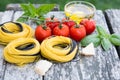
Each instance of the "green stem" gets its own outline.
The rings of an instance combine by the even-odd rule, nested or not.
[[[23,16],[21,17],[27,19],[31,20],[42,21],[43,21],[43,20],[36,18],[31,18],[27,16]]]
[[[66,16],[66,20],[70,20],[70,18]]]
[[[53,14],[51,17],[51,20],[53,20],[55,16]]]
[[[75,28],[79,28],[80,27],[76,22]]]
[[[45,31],[47,29],[46,25],[43,25],[42,27]]]
[[[62,23],[60,23],[59,28],[62,29]]]

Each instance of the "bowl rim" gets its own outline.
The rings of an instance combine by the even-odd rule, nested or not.
[[[92,3],[85,1],[71,1],[67,3],[66,3],[64,7],[64,11],[66,11],[66,8],[69,4],[74,3],[82,3],[80,4],[84,3],[90,5],[93,9],[93,13],[97,12],[96,11],[96,9],[95,5],[92,4]]]

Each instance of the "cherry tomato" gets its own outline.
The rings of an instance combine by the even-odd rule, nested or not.
[[[62,23],[66,25],[70,28],[76,24],[76,23],[68,18],[64,18],[63,20],[62,18]]]
[[[58,26],[53,29],[53,33],[54,35],[63,36],[67,36],[65,37],[69,36],[69,29],[67,25],[62,24]]]
[[[86,31],[84,26],[82,25],[76,25],[70,28],[70,37],[76,41],[81,41],[86,35]]]
[[[50,18],[46,18],[46,26],[50,27],[52,29],[60,24],[60,21],[56,18],[53,16]]]
[[[46,38],[52,35],[51,33],[51,29],[50,28],[43,25],[41,25],[37,26],[37,28],[35,30],[35,36],[38,41],[41,42]]]
[[[84,19],[79,23],[85,26],[86,32],[87,35],[92,34],[90,33],[94,32],[96,25],[94,20],[90,19]]]

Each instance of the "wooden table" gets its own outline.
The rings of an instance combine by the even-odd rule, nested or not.
[[[78,56],[73,60],[71,62],[63,63],[54,63],[54,64],[46,74],[45,76],[41,76],[35,73],[34,71],[34,67],[35,63],[33,63],[20,67],[13,64],[7,63],[3,58],[3,48],[4,48],[1,44],[0,46],[0,80],[120,80],[120,60],[118,54],[120,54],[120,47],[116,47],[112,46],[112,47],[109,51],[105,52],[100,46],[95,49],[96,51],[96,55],[94,56],[89,57],[83,56]],[[120,10],[106,10],[105,12],[105,16],[104,14],[101,10],[97,10],[96,15],[95,13],[94,19],[98,25],[99,25],[103,26],[106,30],[106,31],[111,33],[115,32],[120,34]],[[20,11],[6,11],[0,13],[0,23],[3,23],[9,21],[14,21],[23,13]],[[64,13],[62,11],[60,12],[51,12],[46,15],[48,16],[53,15],[53,14],[60,19],[64,17]],[[31,23],[27,23],[33,28],[37,27],[36,26],[36,24]]]

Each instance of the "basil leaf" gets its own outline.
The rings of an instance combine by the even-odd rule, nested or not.
[[[101,44],[103,48],[105,51],[109,50],[111,46],[111,42],[108,40],[110,39],[104,38],[101,40]]]
[[[17,21],[24,22],[29,21],[27,20],[31,20],[36,23],[39,24],[43,21],[45,20],[44,15],[50,11],[54,8],[55,4],[45,4],[38,7],[39,8],[34,7],[34,5],[29,3],[30,4],[21,4],[21,7],[24,12],[22,16],[21,17],[17,19]]]
[[[42,15],[44,15],[50,11],[54,8],[55,4],[43,4],[45,5],[41,5],[38,9],[37,7],[37,14]]]
[[[96,27],[97,29],[98,34],[104,37],[108,38],[109,36],[109,35],[103,28],[103,27],[97,25]]]
[[[109,39],[110,39],[111,43],[116,46],[120,46],[120,35],[116,34],[112,34]]]
[[[36,8],[32,5],[34,4],[30,4],[28,5],[29,9],[28,9],[31,15],[28,16],[35,17],[36,15]]]
[[[27,12],[26,10],[28,9],[28,5],[24,4],[20,4],[20,5],[22,9],[23,10]]]
[[[83,39],[82,38],[81,45],[82,46],[86,46],[91,43],[93,43],[95,47],[99,46],[101,42],[100,37],[99,39],[99,35],[95,34],[91,35],[89,35]]]
[[[24,22],[28,21],[28,17],[21,17],[16,20],[19,22]]]
[[[29,15],[27,16],[31,15],[29,11],[29,7],[28,6],[30,5],[24,4],[20,4],[21,7],[24,12],[24,14]]]

